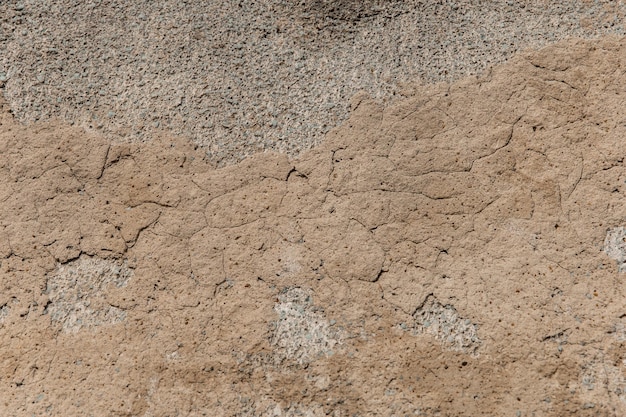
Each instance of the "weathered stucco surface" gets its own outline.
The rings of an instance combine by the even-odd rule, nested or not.
[[[261,154],[230,167],[215,169],[192,143],[168,137],[142,144],[117,144],[61,123],[19,125],[4,105],[0,121],[0,415],[110,416],[377,416],[434,415],[449,416],[609,416],[626,414],[626,315],[623,266],[623,228],[626,224],[624,142],[626,135],[626,41],[610,38],[599,41],[571,41],[518,57],[481,76],[450,85],[408,86],[403,100],[386,109],[362,94],[353,98],[351,119],[330,133],[324,143],[293,161],[280,154]]]

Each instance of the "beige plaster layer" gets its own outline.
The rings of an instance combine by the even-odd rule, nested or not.
[[[214,169],[202,152],[183,140],[163,138],[145,144],[113,145],[102,138],[56,122],[22,127],[3,106],[0,124],[0,415],[107,416],[437,416],[609,416],[626,414],[626,308],[624,304],[623,239],[626,218],[624,146],[626,135],[626,41],[611,38],[600,41],[572,41],[518,57],[482,76],[447,85],[406,87],[405,98],[388,109],[360,94],[353,99],[351,119],[328,135],[324,143],[293,161],[281,154],[260,154],[231,167]]]

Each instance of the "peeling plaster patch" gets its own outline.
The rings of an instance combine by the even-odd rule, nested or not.
[[[287,288],[278,296],[279,301],[274,308],[280,319],[274,322],[275,328],[271,338],[271,343],[277,350],[281,359],[288,358],[296,361],[301,364],[309,362],[322,355],[329,356],[333,354],[333,350],[336,345],[341,344],[342,337],[341,332],[332,325],[326,318],[321,307],[315,306],[309,292],[301,288]]]
[[[608,230],[604,243],[604,252],[611,258],[617,261],[619,272],[626,272],[626,227],[621,226]]]
[[[5,320],[7,316],[8,316],[10,312],[10,308],[6,305],[4,305],[0,307],[0,324],[2,324]]]
[[[482,343],[478,336],[477,331],[478,327],[469,320],[459,316],[455,308],[451,305],[443,305],[431,295],[426,298],[422,305],[416,309],[413,315],[415,321],[415,325],[414,329],[415,333],[426,333],[435,337],[447,349],[467,353],[473,356],[478,356],[477,352]]]
[[[622,359],[622,362],[617,363],[605,357],[601,356],[583,366],[580,378],[581,394],[581,400],[587,403],[599,400],[597,392],[606,393],[610,396],[615,396],[620,400],[619,403],[622,407],[626,404],[626,379],[624,375],[626,371],[626,359]],[[611,401],[607,398],[605,400],[607,403]]]
[[[103,296],[106,286],[124,287],[133,274],[133,270],[128,267],[126,262],[121,263],[88,256],[82,256],[79,258],[66,264],[59,264],[54,274],[48,277],[46,292],[49,296],[49,304],[46,309],[52,320],[61,323],[65,332],[73,333],[85,328],[121,322],[126,318],[126,312],[107,303]]]

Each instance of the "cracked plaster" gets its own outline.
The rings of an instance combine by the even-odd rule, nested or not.
[[[351,119],[328,134],[325,143],[294,160],[280,154],[262,153],[233,166],[216,169],[191,142],[164,136],[144,144],[111,144],[103,138],[57,122],[20,126],[4,106],[0,115],[0,300],[2,306],[0,408],[1,415],[269,415],[290,415],[300,410],[337,415],[507,415],[518,410],[524,415],[614,415],[623,413],[624,359],[623,334],[624,284],[615,262],[602,250],[607,229],[622,227],[626,217],[623,144],[625,41],[613,37],[598,41],[568,41],[538,52],[523,54],[481,75],[449,85],[412,86],[404,99],[387,108],[361,94],[353,98]],[[51,273],[87,258],[110,264],[126,263],[135,273],[124,287],[106,286],[102,308],[115,305],[125,319],[64,333],[62,324],[44,313],[56,295],[45,290]],[[288,332],[271,332],[288,288],[302,288],[325,314],[299,317],[342,328],[340,351],[303,359],[299,338]],[[405,332],[400,325],[425,326],[417,311],[430,297],[451,314],[438,314],[443,322],[457,316],[469,321],[481,343],[472,349],[449,349],[432,332]],[[280,346],[294,348],[276,361]],[[593,377],[593,389],[583,385]]]

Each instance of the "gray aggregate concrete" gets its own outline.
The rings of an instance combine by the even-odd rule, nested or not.
[[[431,82],[448,81],[479,72],[525,48],[534,48],[572,36],[591,38],[608,33],[623,34],[626,6],[620,1],[491,1],[349,0],[185,1],[14,0],[0,2],[0,88],[18,119],[25,123],[57,117],[104,133],[113,140],[144,141],[163,131],[185,136],[206,149],[208,156],[218,164],[229,164],[261,150],[278,150],[294,156],[322,141],[326,132],[347,119],[350,97],[362,89],[385,102],[398,96],[404,82]]]

